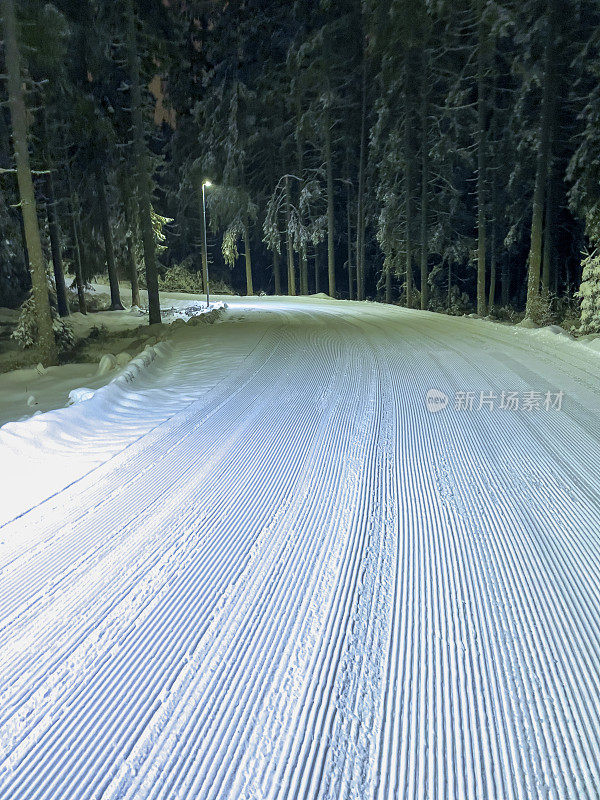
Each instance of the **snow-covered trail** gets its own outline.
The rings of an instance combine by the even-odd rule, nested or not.
[[[11,450],[16,475],[22,473],[32,448],[15,444],[42,435],[49,477],[20,501],[32,509],[0,527],[0,798],[190,798],[239,800],[437,798],[478,800],[520,798],[598,798],[600,794],[600,357],[561,337],[386,307],[312,300],[243,302],[218,326],[179,330],[137,380],[114,382],[84,404],[0,429],[0,445]],[[478,409],[481,392],[541,392],[539,410]],[[447,409],[431,414],[424,400],[432,387],[451,396]],[[455,392],[475,392],[474,409],[454,409]],[[564,392],[561,409],[543,409],[546,392]]]

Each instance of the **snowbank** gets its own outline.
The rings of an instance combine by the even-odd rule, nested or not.
[[[50,368],[41,372],[36,368],[19,369],[0,374],[0,426],[10,421],[24,420],[32,416],[68,405],[81,386],[93,392],[112,381],[131,360],[130,350],[136,353],[168,336],[180,326],[214,323],[228,306],[220,300],[211,305],[209,310],[195,298],[188,298],[187,303],[174,301],[167,296],[168,307],[162,310],[162,323],[150,326],[144,323],[147,318],[147,313],[135,307],[122,311],[100,312],[83,315],[78,312],[70,316],[69,320],[73,327],[76,340],[82,341],[88,338],[94,329],[105,329],[108,335],[130,331],[136,335],[129,339],[123,338],[109,341],[115,352],[102,352],[97,355],[98,363],[72,363]],[[13,319],[19,313],[1,309],[0,318]],[[148,364],[147,354],[131,368],[139,373],[140,364]]]

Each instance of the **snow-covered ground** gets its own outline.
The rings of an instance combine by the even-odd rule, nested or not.
[[[104,352],[98,347],[98,363],[70,363],[45,369],[33,366],[0,373],[0,426],[10,421],[22,420],[39,413],[66,406],[71,403],[71,391],[83,387],[96,391],[115,378],[130,355],[135,355],[146,343],[141,339],[146,337],[151,344],[156,343],[158,337],[163,337],[168,331],[148,327],[148,312],[133,306],[121,311],[101,311],[84,315],[78,312],[70,315],[68,321],[78,342],[87,338],[93,329],[100,329],[108,334],[131,333],[131,337],[114,339]],[[205,303],[201,297],[172,293],[163,296],[162,320],[164,325],[170,325],[179,319],[186,321],[207,311]],[[18,318],[18,311],[0,308],[0,323],[16,325]],[[91,291],[109,302],[110,297],[108,287],[97,283]],[[119,363],[103,363],[100,368],[100,362],[103,355],[116,356]],[[218,298],[211,303],[211,308],[218,309],[227,304]],[[131,293],[125,286],[121,290],[124,301],[131,300]]]
[[[231,299],[229,311],[214,326],[181,324],[87,401],[0,428],[3,526],[0,530],[0,796],[10,798],[186,798],[246,800],[297,798],[456,798],[598,798],[600,794],[600,354],[553,331],[533,331],[382,306],[311,299]]]

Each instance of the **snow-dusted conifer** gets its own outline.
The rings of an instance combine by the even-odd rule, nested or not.
[[[31,294],[22,306],[17,325],[11,336],[24,350],[36,346],[39,341],[38,324],[34,299]],[[51,306],[52,324],[56,346],[59,352],[65,352],[71,350],[75,344],[73,328],[69,323],[60,318],[55,308]]]
[[[577,294],[581,304],[581,331],[585,333],[593,333],[600,332],[600,250],[585,254],[582,263],[583,269],[581,286]]]
[[[5,0],[2,5],[5,42],[5,57],[8,76],[7,86],[11,116],[15,158],[24,229],[29,256],[35,302],[36,330],[36,342],[40,347],[43,361],[45,365],[55,364],[57,360],[56,346],[53,334],[51,313],[48,300],[44,258],[41,245],[38,219],[36,213],[36,204],[29,157],[28,113],[24,102],[19,46],[17,35],[17,25],[13,0]]]

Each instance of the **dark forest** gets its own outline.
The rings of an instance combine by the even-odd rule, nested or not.
[[[216,291],[246,294],[327,294],[333,297],[376,300],[424,309],[516,321],[523,318],[589,331],[597,329],[600,225],[600,100],[599,9],[595,0],[496,2],[337,1],[125,2],[29,0],[3,4],[14,20],[5,26],[0,197],[0,304],[17,307],[34,291],[26,312],[36,315],[39,340],[50,360],[57,357],[49,332],[51,316],[86,310],[85,284],[101,275],[109,277],[112,307],[120,308],[119,281],[131,282],[134,304],[147,286],[151,323],[160,320],[159,290],[203,290],[203,193],[205,189],[207,262]],[[20,156],[14,168],[11,130]]]

